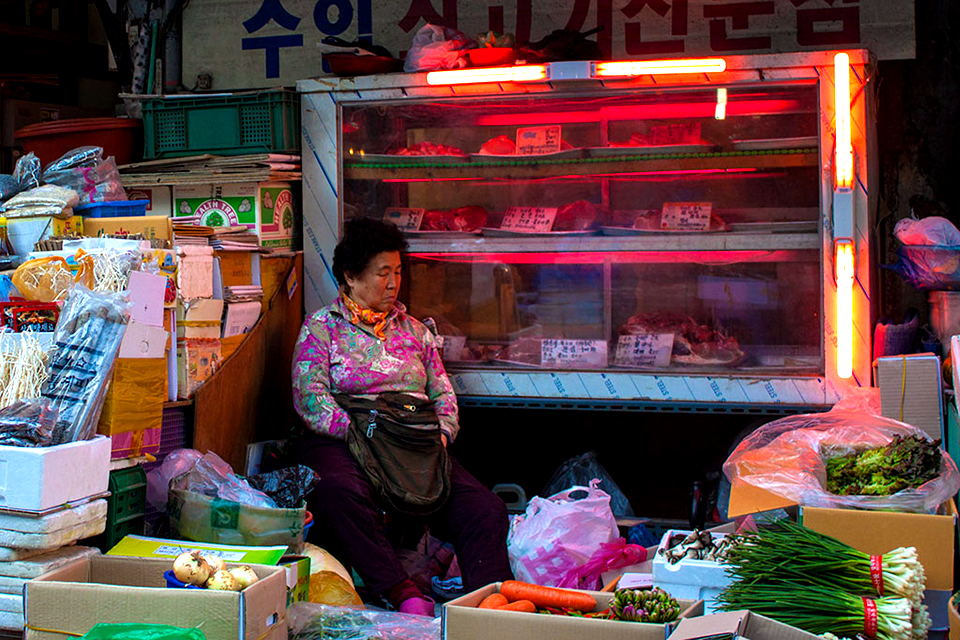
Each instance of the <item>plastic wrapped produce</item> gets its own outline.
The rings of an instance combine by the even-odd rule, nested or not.
[[[78,168],[95,167],[103,161],[103,151],[102,147],[96,146],[83,146],[72,149],[56,160],[47,165],[43,172],[42,177],[44,182],[51,183],[50,178],[56,177],[58,173]]]
[[[252,487],[263,492],[275,501],[278,507],[287,508],[297,508],[303,505],[307,496],[313,489],[320,477],[315,471],[303,465],[299,465],[248,477],[247,480]]]
[[[53,444],[53,430],[58,418],[57,409],[47,399],[34,399],[32,400],[22,400],[0,410],[0,445],[27,447],[44,447]]]
[[[130,304],[125,293],[94,293],[78,284],[70,291],[60,317],[55,334],[56,348],[48,370],[50,376],[42,390],[42,396],[52,401],[59,413],[52,443],[57,444],[89,439],[96,433],[97,426],[118,350],[129,319]]]
[[[371,640],[375,639],[408,640],[436,640],[441,637],[441,618],[405,614],[380,610],[337,607],[303,602],[294,604],[288,611],[290,634],[290,640],[323,640],[336,638],[340,640]]]

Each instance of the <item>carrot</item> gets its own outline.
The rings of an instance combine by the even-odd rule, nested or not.
[[[503,611],[518,611],[522,612],[535,613],[537,609],[535,604],[529,600],[521,599],[498,607],[498,610]]]
[[[483,600],[477,607],[481,609],[496,609],[507,604],[508,602],[507,598],[502,593],[494,593],[483,599]]]
[[[586,612],[594,609],[596,605],[594,598],[588,594],[579,592],[537,585],[512,580],[501,583],[500,592],[511,602],[519,600],[529,600],[538,607],[568,608]]]

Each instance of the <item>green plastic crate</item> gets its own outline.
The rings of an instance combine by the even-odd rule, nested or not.
[[[111,471],[109,477],[109,490],[107,520],[105,532],[93,539],[93,545],[105,552],[112,548],[124,537],[129,534],[143,535],[145,530],[146,492],[147,485],[146,472],[139,464],[130,468]]]
[[[219,155],[238,155],[260,153],[300,153],[300,120],[299,93],[285,90],[272,90],[254,93],[225,96],[202,96],[149,98],[142,101],[145,159],[167,158],[206,154]]]

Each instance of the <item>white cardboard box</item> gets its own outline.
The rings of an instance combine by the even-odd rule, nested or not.
[[[716,604],[716,597],[732,581],[726,574],[724,564],[714,561],[685,558],[672,565],[664,556],[659,553],[659,549],[666,549],[672,536],[689,534],[690,530],[668,530],[664,535],[653,561],[653,585],[665,590],[676,598],[704,600],[705,613],[714,613]],[[710,532],[715,543],[727,534]]]
[[[15,509],[39,511],[107,491],[108,487],[111,446],[110,438],[98,435],[92,439],[49,447],[30,448],[26,447],[0,446],[0,507]]]

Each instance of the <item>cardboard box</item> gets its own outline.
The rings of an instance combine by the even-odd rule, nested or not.
[[[196,338],[219,339],[221,335],[221,321],[224,304],[222,300],[210,299],[195,299],[186,303],[182,302],[177,305],[177,311],[176,326],[178,339],[187,338]]]
[[[487,596],[498,591],[501,583],[494,583],[444,604],[442,611],[443,638],[454,640],[528,640],[532,638],[549,638],[553,640],[580,640],[587,637],[593,640],[662,640],[668,635],[671,625],[594,619],[571,616],[559,616],[541,615],[477,608],[478,604]],[[682,610],[680,618],[698,616],[703,614],[703,601],[679,600]],[[607,607],[614,594],[605,592],[586,591],[597,600],[597,612]]]
[[[290,183],[280,182],[218,184],[173,187],[173,217],[200,215],[200,224],[211,226],[244,225],[256,231],[264,246],[275,248],[289,248],[292,243],[293,230],[298,218]]]
[[[748,638],[752,640],[814,640],[819,636],[749,611],[733,611],[698,617],[687,618],[680,621],[669,640],[687,640],[731,633],[732,638]]]
[[[933,439],[943,439],[943,402],[941,364],[939,356],[929,353],[904,356],[880,357],[874,364],[874,376],[881,393],[881,414],[886,417],[913,425],[921,429]]]
[[[286,545],[268,546],[251,546],[229,545],[158,538],[136,535],[126,535],[106,555],[129,556],[145,558],[164,558],[171,561],[184,552],[198,551],[207,555],[215,555],[222,558],[225,562],[239,564],[249,564],[276,565],[283,557],[287,549]]]
[[[111,447],[110,438],[98,435],[93,439],[49,447],[37,448],[0,446],[0,508],[40,511],[66,503],[102,493],[108,490],[109,467]]]
[[[126,188],[127,195],[129,200],[147,200],[148,204],[146,210],[148,215],[166,216],[171,217],[173,213],[172,196],[172,187],[158,185],[147,187],[130,187]]]
[[[216,251],[215,255],[219,260],[220,265],[221,283],[223,287],[260,285],[260,254],[256,252],[244,251]]]
[[[309,594],[310,560],[309,556],[293,555],[285,555],[280,561],[279,566],[284,567],[287,571],[287,608],[297,602],[307,602]]]
[[[659,550],[668,548],[670,538],[677,535],[685,536],[692,532],[688,530],[668,530],[664,535],[652,562],[653,585],[660,587],[675,597],[695,600],[700,599],[704,601],[705,612],[709,614],[715,612],[716,598],[722,590],[730,584],[731,579],[726,573],[725,565],[715,561],[687,559],[671,564],[664,555],[659,554]],[[711,533],[713,540],[716,542],[725,537],[725,533]]]
[[[165,216],[134,216],[130,217],[96,218],[85,218],[84,223],[84,232],[86,236],[93,237],[104,235],[128,235],[141,234],[147,239],[155,238],[169,241],[173,238],[171,219]]]
[[[284,568],[259,565],[252,566],[260,580],[241,592],[219,592],[204,590],[166,588],[163,572],[171,567],[170,559],[150,559],[109,556],[94,556],[83,558],[29,582],[25,588],[24,606],[27,629],[25,638],[32,640],[60,640],[67,635],[83,635],[96,623],[133,623],[166,624],[183,627],[201,627],[207,638],[246,640],[279,640],[287,638],[285,615],[286,584]]]

